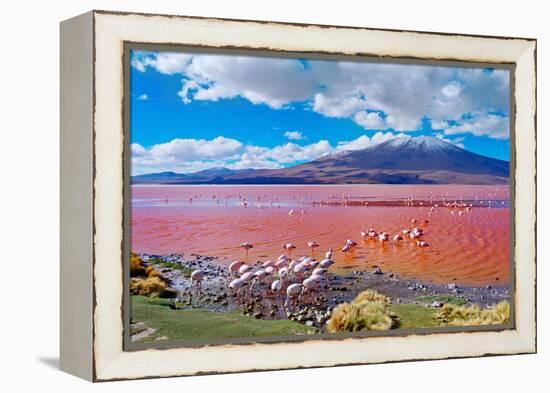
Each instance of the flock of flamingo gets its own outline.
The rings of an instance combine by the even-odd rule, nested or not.
[[[316,250],[320,245],[316,241],[310,240],[306,243],[311,252],[311,256],[303,255],[296,259],[292,259],[292,253],[297,247],[289,242],[282,245],[286,253],[279,256],[276,261],[269,260],[262,263],[256,268],[242,261],[237,260],[229,264],[228,269],[229,274],[226,281],[226,285],[239,303],[245,300],[247,296],[255,296],[257,291],[265,296],[278,297],[285,295],[284,307],[288,310],[302,301],[310,301],[323,287],[323,283],[328,286],[327,274],[330,267],[334,264],[332,247],[325,253],[323,259],[319,261],[314,258]],[[378,240],[383,247],[387,241],[402,242],[406,238],[410,239],[417,246],[421,248],[429,247],[428,243],[422,239],[425,231],[419,226],[415,226],[411,229],[402,226],[399,233],[392,236],[386,232],[377,232],[373,227],[359,233],[363,242]],[[194,285],[200,293],[201,283],[205,276],[205,271],[198,269],[191,273],[191,289]],[[348,238],[340,250],[349,255],[358,247],[358,242]],[[250,242],[242,242],[239,247],[243,249],[248,261],[248,251],[254,247]],[[424,219],[421,225],[426,225],[430,222]],[[418,220],[412,219],[411,224],[418,224]]]

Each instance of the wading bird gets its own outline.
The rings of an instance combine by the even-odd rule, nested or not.
[[[200,270],[194,270],[191,274],[191,279],[192,281],[191,286],[193,286],[193,284],[196,284],[197,290],[200,294],[201,286],[201,282],[204,277],[205,274],[204,271]]]
[[[294,249],[296,249],[296,246],[291,243],[286,243],[284,244],[283,245],[283,249],[285,249],[288,253],[290,258],[293,248]]]
[[[319,244],[316,242],[311,240],[307,242],[308,247],[311,249],[312,256],[314,254],[315,250],[315,248],[319,247]]]
[[[244,242],[240,244],[240,248],[243,248],[245,251],[246,257],[248,260],[248,253],[249,249],[253,248],[253,245],[247,242]]]

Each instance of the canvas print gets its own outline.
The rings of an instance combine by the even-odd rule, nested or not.
[[[304,58],[223,52],[144,50],[131,48],[127,73],[129,123],[127,131],[130,153],[129,252],[127,256],[130,342],[135,343],[181,343],[203,341],[324,338],[339,334],[364,335],[376,331],[389,334],[509,327],[513,292],[512,284],[510,190],[510,70],[469,64],[424,64],[349,58]]]

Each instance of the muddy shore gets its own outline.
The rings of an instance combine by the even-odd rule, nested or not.
[[[385,272],[378,268],[363,271],[339,269],[328,273],[327,281],[319,292],[300,305],[289,308],[284,308],[285,295],[273,296],[268,289],[269,281],[243,297],[236,297],[227,288],[229,271],[216,258],[194,254],[186,255],[182,254],[162,255],[140,254],[145,263],[152,266],[160,272],[170,287],[177,291],[174,301],[174,308],[203,308],[218,312],[237,311],[262,319],[292,319],[323,330],[331,312],[338,304],[351,301],[358,293],[367,289],[373,289],[391,298],[391,304],[417,304],[435,308],[442,307],[447,301],[459,304],[477,304],[482,307],[489,307],[503,300],[509,300],[510,294],[508,285],[464,286],[454,282],[442,285],[422,282],[413,278],[401,277],[391,272]],[[205,273],[201,290],[191,286],[190,271],[201,268]],[[261,268],[261,261],[248,263],[255,269]]]

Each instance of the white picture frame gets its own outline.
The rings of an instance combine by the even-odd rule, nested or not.
[[[91,381],[99,381],[313,367],[528,353],[536,351],[536,39],[489,37],[348,27],[291,24],[177,16],[93,11],[61,23],[61,369]],[[507,64],[513,66],[514,108],[513,119],[516,138],[511,139],[513,157],[514,237],[514,299],[513,328],[497,331],[459,331],[440,333],[308,340],[297,342],[279,342],[153,349],[125,350],[124,343],[124,187],[125,144],[124,135],[124,49],[126,43],[193,46],[212,48],[376,57],[391,60],[407,59]]]

